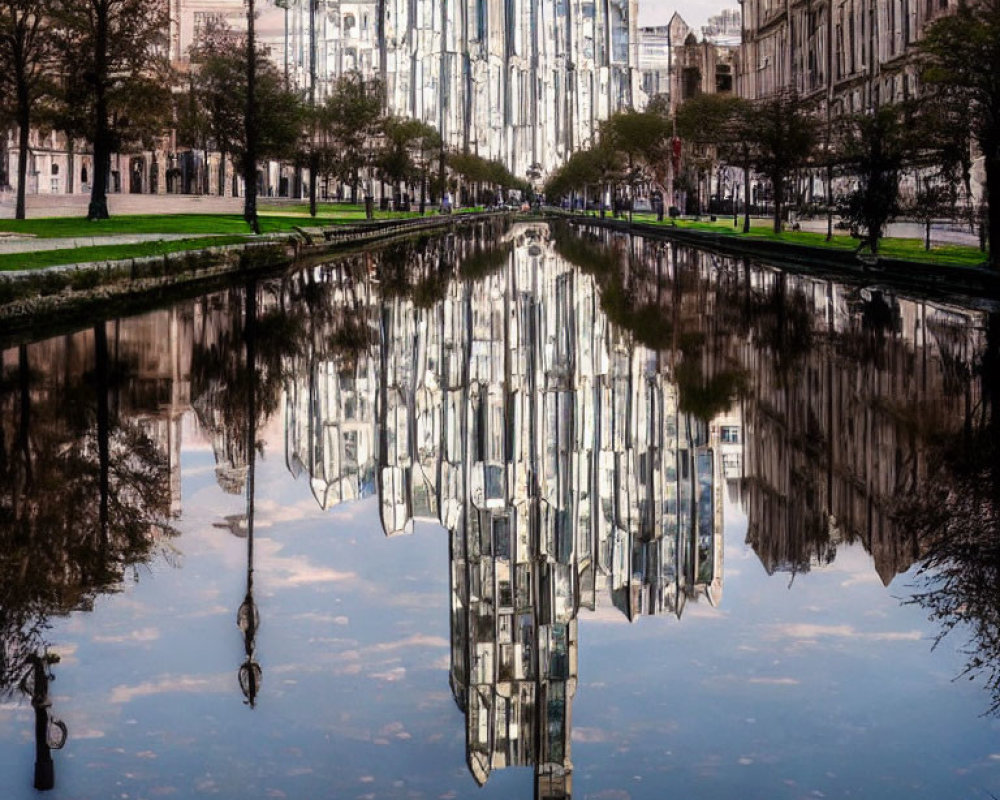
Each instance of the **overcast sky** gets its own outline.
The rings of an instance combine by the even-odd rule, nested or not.
[[[706,24],[708,17],[717,15],[724,9],[729,7],[738,8],[736,0],[662,0],[639,0],[639,25],[646,25],[665,24],[676,10],[689,26],[700,32],[700,28]]]
[[[737,0],[683,0],[639,0],[639,25],[666,24],[675,11],[679,12],[686,23],[697,31],[706,23],[709,16],[714,16],[727,7],[738,8]],[[282,30],[283,12],[273,7],[273,0],[268,0],[262,14],[261,26],[265,34],[279,35]]]

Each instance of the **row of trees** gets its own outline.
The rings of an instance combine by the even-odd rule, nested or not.
[[[727,95],[699,95],[683,103],[671,118],[666,107],[654,105],[645,113],[621,112],[602,124],[595,146],[577,153],[548,179],[546,194],[551,198],[596,189],[601,195],[642,182],[664,187],[671,181],[697,189],[719,164],[742,170],[746,205],[743,229],[749,231],[750,182],[753,174],[770,184],[775,233],[780,231],[796,175],[820,175],[824,185],[830,233],[834,210],[862,235],[862,245],[876,254],[888,222],[905,210],[929,223],[932,215],[953,214],[962,194],[971,199],[972,154],[976,149],[984,158],[987,202],[983,221],[990,247],[990,263],[1000,269],[1000,188],[1000,84],[991,65],[1000,64],[1000,0],[987,0],[981,3],[960,6],[956,13],[931,25],[920,45],[924,91],[921,100],[875,106],[861,113],[821,117],[793,93],[780,93],[755,103]],[[917,188],[905,209],[900,196],[901,177],[908,171],[917,177]]]
[[[246,0],[247,31],[238,33],[222,25],[208,24],[190,55],[190,68],[182,75],[172,70],[168,60],[168,10],[165,0],[0,0],[0,126],[18,128],[17,218],[23,218],[31,130],[64,132],[69,148],[79,139],[93,147],[94,162],[89,219],[108,217],[106,194],[112,153],[151,150],[172,129],[180,147],[219,155],[218,188],[224,192],[227,156],[238,165],[246,186],[245,217],[256,228],[257,163],[264,160],[282,160],[309,169],[311,212],[316,213],[316,183],[331,178],[349,187],[355,202],[364,182],[366,205],[371,214],[374,180],[416,192],[423,212],[428,196],[445,192],[447,172],[480,195],[483,187],[527,189],[527,184],[511,175],[503,166],[471,154],[447,154],[437,130],[423,122],[387,116],[381,81],[354,73],[341,77],[323,103],[317,103],[314,94],[293,89],[255,38],[255,0]],[[201,190],[208,191],[215,178],[206,172],[200,176]]]
[[[17,126],[20,151],[16,216],[24,218],[27,158],[32,127],[65,131],[68,140],[85,139],[94,148],[93,191],[88,216],[95,219],[107,217],[106,191],[111,153],[149,144],[162,130],[163,108],[170,108],[171,80],[167,57],[168,9],[164,0],[0,0],[0,123]]]

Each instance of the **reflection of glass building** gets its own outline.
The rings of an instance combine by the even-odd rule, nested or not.
[[[638,346],[606,320],[594,280],[556,256],[542,227],[522,226],[510,232],[516,246],[507,266],[475,282],[451,282],[441,301],[426,308],[405,297],[366,297],[366,320],[378,331],[379,347],[365,348],[349,371],[316,363],[288,389],[289,463],[308,471],[324,505],[361,494],[361,474],[374,474],[386,535],[409,531],[416,518],[442,522],[450,536],[452,615],[452,690],[466,716],[469,768],[480,784],[498,767],[534,765],[539,797],[567,797],[571,794],[570,721],[577,676],[577,610],[613,605],[631,620],[643,614],[681,613],[687,600],[703,596],[716,604],[722,591],[722,504],[718,433],[680,409],[670,367],[657,352]],[[374,458],[364,470],[347,473],[339,451],[322,437],[349,430]],[[346,481],[352,490],[328,493]]]

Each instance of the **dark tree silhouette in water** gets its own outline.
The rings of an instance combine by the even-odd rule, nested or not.
[[[916,530],[924,553],[919,573],[920,582],[910,602],[922,606],[941,627],[935,647],[951,634],[967,637],[960,650],[968,658],[960,677],[981,680],[992,695],[987,714],[1000,716],[1000,470],[997,466],[1000,448],[1000,313],[991,313],[987,325],[987,347],[978,369],[981,383],[981,406],[971,412],[965,432],[955,440],[942,445],[936,468],[899,513],[900,521]]]
[[[110,398],[123,371],[107,350],[107,338],[96,331],[93,340],[95,370],[67,377],[44,374],[42,365],[33,366],[29,347],[20,347],[17,366],[2,376],[0,383],[0,553],[0,696],[13,690],[29,656],[43,649],[47,619],[91,606],[96,595],[118,589],[129,567],[147,561],[172,531],[169,525],[170,498],[166,456],[134,420],[117,413]]]

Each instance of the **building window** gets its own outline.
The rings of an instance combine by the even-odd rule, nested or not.
[[[51,166],[51,176],[55,176],[59,175],[59,165],[55,163],[54,162]]]
[[[720,432],[720,442],[728,444],[738,444],[740,440],[739,435],[739,427],[735,426],[722,426]]]
[[[684,67],[682,74],[682,100],[686,100],[694,97],[700,92],[701,75],[700,70],[696,67]]]
[[[727,93],[732,92],[733,84],[733,80],[730,65],[726,64],[719,64],[716,68],[716,93]]]

